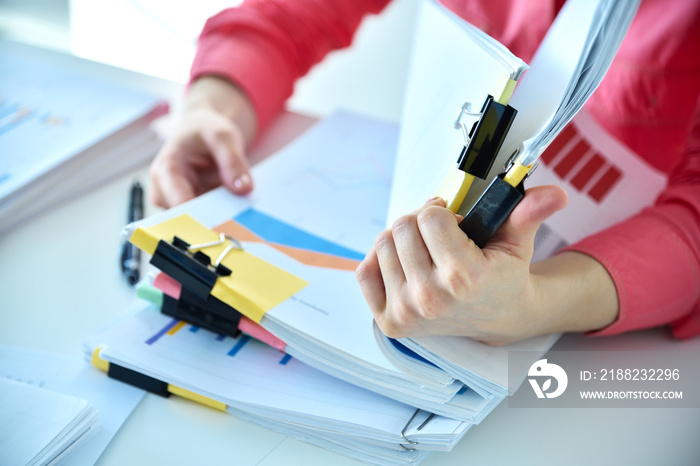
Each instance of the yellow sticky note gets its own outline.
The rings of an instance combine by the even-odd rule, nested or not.
[[[210,294],[226,303],[255,322],[260,322],[264,314],[293,295],[306,286],[308,282],[243,250],[231,249],[221,263],[232,271],[231,275],[219,277]],[[133,244],[151,255],[155,252],[158,243],[161,239],[170,242],[177,236],[191,245],[201,244],[215,241],[220,237],[217,233],[205,227],[186,214],[171,219],[154,226],[136,229],[130,239]],[[230,242],[200,249],[203,253],[208,255],[213,263]]]

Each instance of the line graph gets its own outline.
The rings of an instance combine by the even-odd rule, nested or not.
[[[249,208],[215,228],[216,232],[221,232],[244,242],[264,242],[291,257],[307,265],[349,271],[354,271],[364,257],[364,254],[342,246],[284,222],[253,208]]]

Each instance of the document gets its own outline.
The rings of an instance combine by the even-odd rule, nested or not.
[[[63,464],[94,464],[117,432],[144,396],[144,391],[104,377],[79,357],[76,358],[56,353],[5,345],[0,345],[0,382],[8,381],[18,383],[51,393],[51,395],[33,393],[40,398],[52,397],[57,399],[48,403],[64,404],[61,400],[71,400],[65,403],[65,410],[59,411],[58,416],[73,413],[85,420],[84,427],[90,431],[85,441],[61,455]],[[51,436],[47,424],[42,421],[40,431],[46,426],[43,439]],[[3,414],[0,418],[0,428],[8,427]],[[17,454],[28,454],[31,448],[25,450],[12,449]],[[95,416],[93,425],[93,412],[87,409],[87,405],[91,406],[100,417]],[[0,454],[3,459],[10,458],[4,454]],[[25,464],[20,461],[7,464]],[[0,435],[0,442],[4,439],[6,435]],[[15,414],[27,414],[26,410]],[[10,404],[11,409],[16,409],[15,405]],[[24,386],[22,392],[27,391]]]
[[[44,465],[55,461],[89,437],[98,424],[98,413],[86,400],[62,394],[5,378],[0,378],[0,455],[7,464],[17,464]]]
[[[11,227],[50,206],[95,187],[105,180],[143,164],[154,155],[161,142],[148,126],[151,121],[167,112],[169,106],[160,98],[110,79],[109,67],[67,55],[0,40],[0,232]]]
[[[449,451],[468,430],[472,424],[422,412],[417,413],[415,408],[352,385],[314,369],[287,354],[244,335],[234,338],[216,334],[162,315],[156,308],[143,307],[109,328],[85,341],[85,354],[91,354],[100,344],[100,356],[108,361],[225,404],[226,411],[265,426],[317,444],[334,445],[333,450],[367,461],[374,454],[381,462],[413,462],[424,457],[428,451]],[[405,442],[402,433],[417,444],[414,451],[407,451],[399,445]]]

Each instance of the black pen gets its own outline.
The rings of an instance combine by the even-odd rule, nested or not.
[[[129,241],[126,241],[123,246],[121,261],[122,270],[129,284],[134,285],[139,281],[140,251],[137,247],[133,246]],[[139,181],[135,181],[132,185],[130,193],[128,213],[128,222],[130,223],[142,219],[144,210],[143,203],[143,189]]]

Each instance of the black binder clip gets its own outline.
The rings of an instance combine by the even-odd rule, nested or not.
[[[218,278],[231,275],[231,271],[220,262],[232,248],[243,248],[235,239],[221,235],[218,241],[203,244],[191,245],[175,235],[172,244],[160,239],[150,263],[182,285],[179,300],[165,295],[161,312],[217,333],[235,337],[240,333],[238,327],[241,315],[238,311],[210,294]],[[208,255],[198,249],[223,244],[228,239],[230,243],[213,263]]]
[[[525,195],[524,182],[537,166],[537,164],[533,165],[522,180],[514,187],[505,180],[506,174],[512,166],[512,162],[518,154],[517,150],[513,155],[502,173],[495,177],[460,223],[459,226],[476,245],[483,248],[512,212]]]
[[[500,104],[494,100],[493,96],[488,95],[482,107],[480,112],[471,112],[471,105],[468,101],[462,106],[455,122],[455,129],[462,129],[465,143],[457,162],[459,169],[481,179],[486,179],[518,111],[509,105]],[[465,116],[479,116],[468,133],[463,120]]]
[[[205,299],[182,286],[179,298],[176,299],[164,294],[161,309],[161,313],[211,331],[215,333],[230,336],[236,339],[240,334],[239,325],[241,314],[232,307],[215,297],[208,295]]]
[[[221,256],[213,265],[209,256],[196,249],[222,243],[224,241],[193,246],[175,235],[172,245],[166,241],[160,240],[151,258],[150,263],[180,283],[185,287],[190,289],[199,296],[204,298],[209,294],[219,276],[227,276],[231,274],[231,270],[221,264]]]

